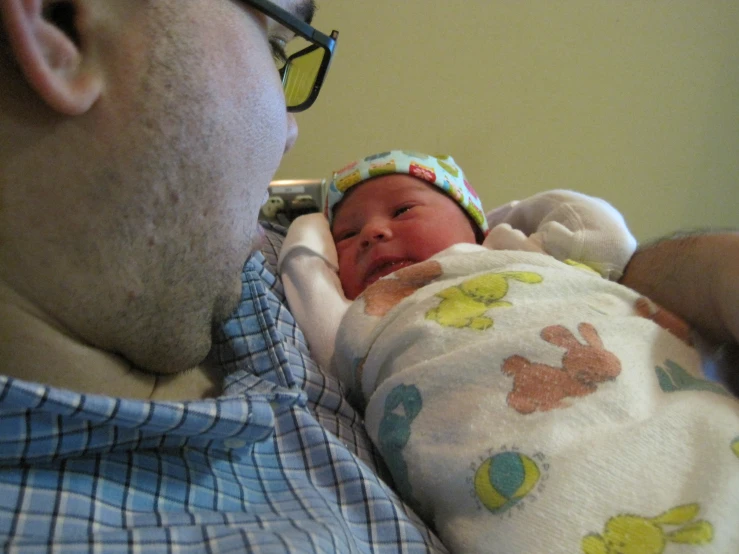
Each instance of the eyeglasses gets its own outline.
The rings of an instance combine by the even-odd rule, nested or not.
[[[308,47],[300,47],[284,59],[284,64],[279,70],[283,85],[286,100],[287,112],[299,112],[308,109],[315,101],[319,93],[331,61],[338,37],[338,31],[334,30],[330,36],[325,35],[295,15],[267,0],[245,0],[245,2],[290,30],[304,41],[296,40],[291,42],[303,42],[303,46],[308,43]]]

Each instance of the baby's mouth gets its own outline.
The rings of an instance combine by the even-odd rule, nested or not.
[[[383,263],[372,269],[370,271],[365,279],[365,286],[368,286],[383,277],[403,268],[414,264],[414,262],[407,260],[399,260],[397,261],[390,261]]]

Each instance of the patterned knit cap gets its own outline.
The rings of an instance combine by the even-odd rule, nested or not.
[[[406,174],[420,179],[437,187],[458,203],[470,216],[485,235],[488,229],[486,218],[478,195],[466,179],[462,170],[449,155],[430,155],[404,150],[394,150],[371,155],[354,162],[335,172],[328,185],[325,201],[324,212],[330,223],[333,223],[334,208],[348,189],[375,177],[392,174]]]

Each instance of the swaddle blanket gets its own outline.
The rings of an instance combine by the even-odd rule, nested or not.
[[[569,265],[539,253],[489,250],[475,245],[457,245],[422,263],[403,269],[372,285],[351,305],[339,329],[334,362],[355,398],[366,405],[366,427],[390,468],[396,487],[407,502],[435,526],[446,545],[455,552],[634,554],[729,553],[739,552],[739,403],[717,384],[702,378],[699,358],[684,323],[633,291],[604,279],[587,268]]]

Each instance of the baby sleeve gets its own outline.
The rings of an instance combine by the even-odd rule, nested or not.
[[[339,324],[345,312],[351,304],[344,295],[338,276],[338,258],[328,222],[323,214],[315,213],[296,218],[290,226],[278,259],[277,269],[281,276],[289,308],[307,340],[311,355],[324,371],[329,371]]]
[[[636,240],[630,232],[622,215],[606,201],[569,190],[553,190],[540,193],[521,201],[515,201],[490,211],[487,215],[490,231],[483,244],[491,249],[514,249],[544,252],[562,261],[569,260],[585,264],[610,280],[618,281],[637,246]]]

